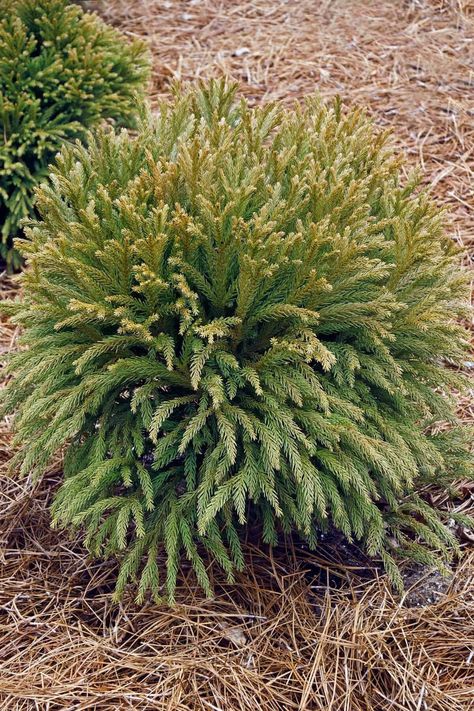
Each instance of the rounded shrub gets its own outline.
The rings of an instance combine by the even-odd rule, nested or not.
[[[31,212],[34,186],[47,172],[48,165],[63,141],[84,137],[87,129],[105,118],[113,119],[122,124],[129,124],[135,112],[136,92],[142,93],[148,72],[148,61],[143,43],[139,41],[127,42],[119,32],[107,26],[94,15],[86,14],[78,7],[63,0],[0,0],[0,255],[10,269],[19,267],[18,255],[12,248],[12,241],[20,231],[20,221]]]
[[[27,261],[20,300],[5,307],[24,330],[21,349],[12,359],[8,370],[13,376],[4,396],[5,412],[16,411],[17,459],[24,474],[39,474],[65,445],[64,480],[53,505],[54,523],[83,526],[88,548],[96,555],[120,555],[119,596],[130,579],[138,579],[138,600],[149,590],[172,600],[181,556],[190,560],[202,587],[210,593],[206,562],[215,559],[230,576],[243,565],[241,535],[247,521],[253,522],[265,543],[274,544],[280,534],[294,531],[314,546],[319,532],[333,526],[383,560],[394,581],[400,583],[396,559],[407,557],[430,563],[448,558],[456,543],[442,513],[420,494],[429,482],[448,483],[468,472],[466,436],[457,425],[449,390],[459,379],[442,361],[460,362],[465,353],[465,337],[455,318],[466,309],[466,283],[453,242],[444,236],[440,212],[412,181],[400,180],[400,161],[361,111],[342,112],[338,101],[328,106],[313,97],[291,110],[279,104],[254,109],[235,101],[235,88],[221,81],[180,92],[153,117],[146,117],[136,136],[103,130],[85,146],[64,147],[49,182],[36,191],[39,219],[31,221],[22,249]]]

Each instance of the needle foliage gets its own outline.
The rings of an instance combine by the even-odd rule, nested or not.
[[[11,270],[20,265],[18,254],[12,247],[12,241],[21,231],[20,221],[32,211],[33,187],[47,174],[47,168],[63,141],[84,137],[87,129],[108,117],[122,124],[129,124],[135,112],[135,92],[142,93],[148,70],[148,61],[143,44],[139,41],[129,42],[116,30],[107,26],[94,15],[86,14],[78,7],[62,0],[0,0],[0,256]]]
[[[39,219],[31,221],[22,249],[28,263],[20,300],[6,307],[23,330],[22,349],[10,362],[11,381],[4,397],[5,411],[16,412],[18,463],[23,474],[40,474],[65,444],[64,480],[52,509],[55,524],[83,526],[88,548],[97,556],[119,555],[121,562],[116,595],[120,596],[129,580],[137,580],[138,601],[148,593],[172,600],[181,558],[190,560],[202,588],[211,593],[206,561],[215,559],[230,576],[243,566],[241,540],[248,517],[260,524],[263,541],[273,545],[280,534],[294,531],[314,546],[319,532],[332,525],[382,559],[394,581],[400,583],[396,559],[411,558],[426,563],[444,561],[457,546],[442,514],[421,496],[422,487],[434,481],[449,484],[468,473],[467,435],[457,423],[449,391],[459,378],[442,361],[458,362],[465,356],[465,334],[455,320],[466,309],[466,283],[453,242],[444,235],[440,212],[412,180],[400,180],[400,161],[361,111],[342,112],[339,101],[327,106],[315,97],[292,109],[277,104],[254,108],[235,100],[235,88],[222,81],[181,91],[152,118],[145,118],[137,136],[102,131],[85,146],[64,147],[50,180],[37,191]],[[451,422],[451,428],[433,427],[439,421]]]

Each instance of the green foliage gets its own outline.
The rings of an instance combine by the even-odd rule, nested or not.
[[[399,160],[359,110],[344,115],[338,102],[328,107],[314,97],[292,110],[276,104],[254,109],[235,101],[235,89],[221,82],[178,93],[154,118],[146,117],[136,137],[103,130],[84,147],[64,147],[50,180],[37,191],[38,220],[32,220],[22,247],[28,262],[21,300],[5,307],[24,330],[22,350],[11,358],[4,408],[16,414],[18,457],[23,474],[40,474],[60,448],[67,444],[63,483],[53,506],[54,523],[84,526],[88,548],[97,555],[119,554],[122,564],[116,592],[119,597],[129,580],[138,579],[138,600],[148,592],[172,600],[181,556],[191,561],[201,586],[211,592],[203,554],[206,550],[230,576],[243,565],[239,535],[250,514],[261,521],[264,541],[274,543],[281,532],[296,531],[311,544],[330,523],[382,559],[397,583],[396,556],[443,562],[457,545],[441,514],[420,497],[421,487],[430,482],[448,483],[468,472],[467,435],[458,427],[448,392],[459,377],[441,364],[444,358],[456,363],[465,356],[465,338],[455,319],[466,309],[466,284],[453,243],[443,234],[442,216],[426,196],[416,191],[416,179],[401,185]],[[427,427],[443,419],[454,426],[438,435]]]
[[[101,22],[97,16],[83,13],[80,8],[68,4],[66,0],[0,0],[0,254],[10,269],[19,267],[18,253],[12,248],[12,240],[20,233],[20,221],[32,211],[33,187],[46,175],[48,165],[64,140],[83,139],[88,128],[105,118],[115,119],[119,124],[130,124],[135,112],[136,92],[142,93],[148,70],[148,61],[141,41],[126,42],[121,34]]]

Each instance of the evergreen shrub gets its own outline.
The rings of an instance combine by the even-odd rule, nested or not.
[[[446,561],[457,546],[445,515],[421,495],[428,483],[449,484],[468,473],[467,433],[458,424],[449,392],[459,377],[442,362],[458,363],[465,355],[466,339],[455,319],[466,310],[466,282],[453,241],[444,235],[442,215],[413,179],[401,180],[400,161],[361,111],[342,112],[339,101],[327,106],[315,97],[292,109],[277,104],[256,108],[235,100],[235,88],[221,81],[177,91],[173,102],[162,104],[156,117],[145,117],[137,136],[102,130],[85,146],[64,146],[48,183],[37,189],[38,219],[31,220],[21,249],[27,260],[20,300],[5,307],[23,329],[22,350],[11,359],[4,409],[16,413],[18,463],[23,474],[40,474],[59,450],[65,446],[64,480],[53,505],[54,524],[82,526],[90,552],[99,556],[119,555],[121,565],[116,594],[120,596],[129,580],[138,580],[138,601],[148,592],[172,600],[181,557],[191,560],[200,585],[210,594],[207,563],[215,559],[230,576],[244,565],[241,544],[247,520],[257,522],[264,542],[274,544],[281,534],[294,531],[314,546],[319,532],[333,526],[383,560],[395,583],[401,584],[396,560],[408,558],[427,563]]]
[[[129,42],[116,30],[107,26],[98,18],[63,0],[0,0],[0,255],[10,269],[19,267],[18,254],[12,249],[12,241],[21,231],[21,220],[32,211],[33,187],[47,174],[48,166],[63,141],[84,137],[87,130],[105,118],[113,119],[120,124],[129,124],[135,112],[135,92],[142,93],[148,70],[148,62],[143,43],[139,41]]]

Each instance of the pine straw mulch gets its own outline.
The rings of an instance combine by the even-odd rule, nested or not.
[[[6,471],[11,451],[10,422],[2,422],[0,430],[0,710],[167,709],[171,711],[319,710],[332,711],[466,711],[474,708],[474,553],[465,540],[465,551],[445,593],[437,578],[428,588],[422,580],[403,600],[393,595],[377,567],[331,536],[313,555],[293,540],[271,552],[257,548],[251,540],[246,546],[247,569],[232,586],[215,575],[216,598],[205,600],[188,570],[184,571],[175,610],[149,604],[139,610],[130,599],[113,606],[110,600],[116,564],[89,562],[78,538],[69,539],[49,527],[48,505],[61,475],[58,462],[41,484],[19,481]],[[437,198],[451,209],[453,237],[464,247],[467,265],[474,261],[474,227],[471,212],[474,194],[474,5],[468,0],[379,0],[376,4],[365,0],[95,0],[83,3],[126,32],[146,37],[154,57],[153,98],[167,94],[171,78],[190,80],[224,72],[238,80],[244,93],[254,101],[277,98],[289,101],[317,88],[325,97],[340,94],[346,102],[366,105],[379,125],[393,127],[397,141],[412,163],[420,162]],[[0,354],[14,347],[17,331],[5,322],[0,329]],[[460,414],[465,421],[474,422],[474,397],[459,398]],[[467,485],[457,508],[474,513],[474,490]],[[0,286],[3,299],[12,295],[15,287],[6,279]]]
[[[295,544],[269,551],[246,545],[247,569],[232,587],[215,576],[216,598],[207,601],[196,588],[193,576],[184,570],[176,608],[161,608],[149,603],[139,610],[130,600],[116,606],[110,603],[116,564],[88,562],[78,538],[69,541],[49,528],[48,504],[59,479],[53,472],[39,486],[30,487],[3,474],[1,482],[4,535],[0,597],[0,709],[145,709],[242,711],[300,709],[363,711],[395,709],[428,709],[432,711],[465,711],[472,707],[474,616],[474,553],[466,554],[446,593],[433,593],[428,607],[409,607],[394,597],[375,569],[361,566],[361,557],[338,553],[332,541],[313,555]]]

